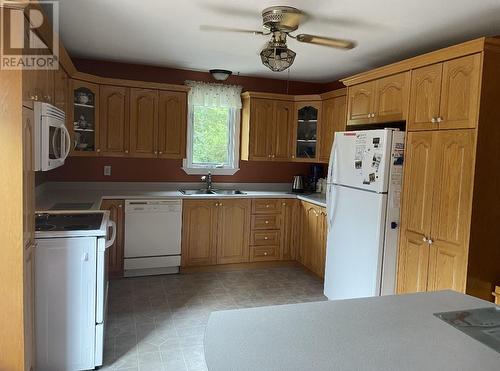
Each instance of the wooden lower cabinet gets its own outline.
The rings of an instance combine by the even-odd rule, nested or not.
[[[297,253],[297,239],[298,235],[297,230],[297,220],[299,201],[295,199],[282,199],[281,202],[282,207],[281,212],[282,227],[281,228],[281,254],[280,256],[282,260],[295,260]]]
[[[250,200],[244,199],[220,200],[215,199],[211,200],[183,200],[182,247],[182,267],[247,262],[249,258],[250,208]]]
[[[251,200],[247,199],[230,199],[219,201],[218,209],[217,244],[217,264],[237,263],[248,262],[249,256],[250,211]]]
[[[124,248],[124,200],[118,200],[104,199],[101,204],[101,209],[110,211],[110,219],[116,223],[116,239],[114,244],[109,248],[108,263],[108,272],[111,277],[119,277],[123,276]]]
[[[301,201],[300,206],[300,215],[299,219],[300,231],[299,243],[300,245],[297,260],[306,267],[320,277],[324,277],[326,254],[326,237],[327,233],[326,216],[326,209],[311,203],[305,201]]]

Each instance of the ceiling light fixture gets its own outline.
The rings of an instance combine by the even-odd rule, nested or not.
[[[232,73],[233,72],[229,70],[219,69],[212,69],[210,70],[209,71],[211,75],[212,75],[215,80],[222,81],[226,80]]]
[[[274,32],[271,40],[264,49],[260,53],[262,63],[271,70],[275,72],[280,72],[285,70],[293,64],[296,54],[293,50],[289,49],[286,44],[286,33],[280,32]]]

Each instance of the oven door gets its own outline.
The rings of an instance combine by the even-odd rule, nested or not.
[[[42,116],[42,131],[41,160],[41,170],[45,171],[53,169],[63,165],[65,160],[69,154],[71,145],[71,140],[70,135],[65,125],[63,120],[55,117],[46,116]]]

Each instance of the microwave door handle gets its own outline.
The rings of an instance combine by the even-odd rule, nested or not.
[[[60,155],[57,148],[55,141],[57,137],[57,131],[62,129],[60,127],[56,127],[56,128],[52,137],[51,140],[52,147],[54,154],[55,157],[58,158],[60,157]],[[61,141],[62,143],[62,140]]]
[[[67,128],[64,125],[60,127],[64,133],[65,139],[65,146],[64,144],[65,152],[64,156],[61,160],[65,160],[68,156],[70,152],[71,148],[71,137],[69,132]]]

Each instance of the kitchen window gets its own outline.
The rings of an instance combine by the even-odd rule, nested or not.
[[[212,84],[201,82],[187,81],[186,85],[191,87],[188,98],[188,121],[186,158],[183,163],[183,169],[188,174],[205,174],[209,171],[215,175],[232,175],[239,170],[240,119],[241,109],[241,87],[221,84]]]

